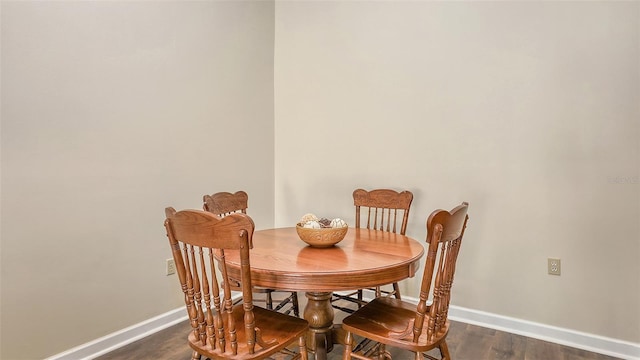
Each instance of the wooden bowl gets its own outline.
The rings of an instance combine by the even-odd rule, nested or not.
[[[343,240],[348,230],[348,227],[332,228],[305,228],[297,224],[296,229],[298,235],[304,242],[313,247],[323,248],[333,246]]]

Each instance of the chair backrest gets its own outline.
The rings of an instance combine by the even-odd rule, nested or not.
[[[377,189],[369,191],[358,189],[353,192],[354,203],[356,210],[355,228],[361,228],[361,217],[366,211],[366,228],[380,230],[397,232],[405,236],[408,220],[409,212],[413,198],[413,194],[409,191],[398,192],[390,189]],[[396,225],[400,222],[399,230]]]
[[[442,210],[437,210],[432,213],[427,220],[427,236],[428,248],[421,286],[420,295],[413,330],[414,341],[418,340],[422,333],[426,331],[428,342],[435,337],[441,337],[448,329],[448,323],[447,319],[450,300],[450,291],[453,283],[456,261],[468,219],[468,203],[464,202],[450,211]],[[430,291],[434,292],[431,305],[427,306],[427,301]],[[425,314],[429,315],[426,329],[423,329]]]
[[[225,216],[229,214],[239,212],[247,214],[248,202],[248,194],[243,191],[238,191],[234,193],[224,192],[219,192],[212,195],[204,195],[203,198],[204,203],[203,208],[204,210],[221,216]]]
[[[237,326],[244,326],[247,335],[245,341],[251,353],[254,349],[257,330],[254,323],[249,256],[251,240],[255,226],[252,219],[248,215],[240,213],[232,214],[222,218],[208,212],[197,210],[185,210],[177,212],[172,208],[167,207],[165,225],[182,290],[185,297],[185,304],[193,331],[193,336],[203,345],[237,354],[238,342],[235,330]],[[241,262],[242,289],[245,315],[243,324],[235,324],[232,314],[232,303],[225,254],[226,249],[239,250]]]

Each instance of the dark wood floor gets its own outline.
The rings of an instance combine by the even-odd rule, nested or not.
[[[473,325],[453,321],[447,340],[452,357],[456,360],[483,360],[487,359],[506,360],[612,360],[616,358],[522,336]],[[190,330],[189,323],[185,321],[97,358],[97,360],[152,359],[190,360],[191,352],[186,340],[187,334]],[[410,353],[395,349],[389,349],[395,360],[409,360],[414,358]],[[342,346],[336,345],[327,360],[341,360]],[[342,318],[337,313],[336,318]]]

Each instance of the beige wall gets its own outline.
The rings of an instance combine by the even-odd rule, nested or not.
[[[273,225],[273,64],[274,4],[270,2],[1,2],[2,85],[1,140],[2,162],[1,359],[41,359],[182,306],[177,277],[165,277],[165,259],[171,257],[163,226],[164,207],[200,208],[203,193],[244,189],[250,194],[249,210],[260,228]]]
[[[453,303],[461,306],[630,341],[640,341],[639,124],[639,4],[632,2],[483,3],[463,2],[276,2],[261,2],[1,2],[1,8],[1,288],[1,359],[34,359],[52,355],[181,306],[176,277],[164,277],[164,260],[170,256],[162,226],[164,206],[199,207],[203,192],[244,189],[250,193],[250,211],[259,227],[293,224],[305,211],[352,220],[351,191],[357,187],[409,188],[416,195],[408,234],[424,239],[424,219],[436,207],[450,208],[464,200],[471,202],[471,219],[459,266]],[[563,258],[563,276],[546,276],[546,257]],[[404,292],[415,297],[414,282],[406,282]]]
[[[464,307],[628,341],[640,342],[640,219],[639,158],[640,103],[639,2],[284,2],[276,2],[275,65],[275,225],[291,225],[306,211],[353,221],[352,191],[356,188],[388,187],[412,190],[415,196],[408,235],[424,239],[426,216],[436,208],[451,208],[463,201],[470,201],[470,221],[459,264],[452,303]],[[562,258],[562,277],[546,275],[546,257]],[[415,281],[405,285],[404,292],[416,297]]]

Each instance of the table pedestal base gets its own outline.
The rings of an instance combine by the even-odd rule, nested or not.
[[[326,354],[333,349],[333,342],[332,335],[334,315],[333,309],[330,302],[332,292],[306,292],[306,296],[308,300],[304,312],[304,317],[309,323],[309,335],[307,338],[307,346],[309,350],[314,353],[316,360],[322,360],[326,359]]]

